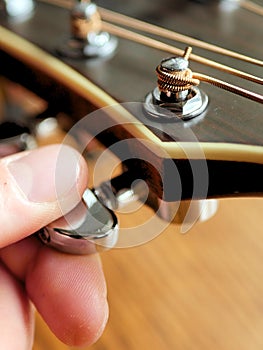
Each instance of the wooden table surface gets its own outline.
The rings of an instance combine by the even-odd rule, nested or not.
[[[263,268],[262,209],[263,201],[259,199],[242,199],[238,200],[221,200],[217,215],[205,223],[196,225],[187,235],[180,234],[178,226],[170,225],[166,231],[150,242],[138,247],[126,249],[114,249],[101,254],[108,285],[108,297],[110,308],[110,318],[104,334],[91,350],[136,350],[141,349],[162,350],[166,349],[187,350],[235,350],[263,350]],[[69,349],[54,338],[38,316],[34,350],[64,350]],[[127,214],[121,221],[137,220]],[[146,207],[142,213],[148,214]]]
[[[122,249],[112,249],[101,254],[108,286],[108,297],[110,309],[110,318],[102,338],[90,350],[171,350],[263,350],[263,242],[262,235],[263,217],[262,213],[263,199],[229,199],[221,200],[217,214],[207,222],[195,225],[186,235],[179,234],[180,226],[171,225],[155,239],[138,247]],[[70,350],[54,337],[38,314],[34,350]],[[133,215],[122,214],[120,218],[122,226],[134,226],[151,213],[148,208],[144,207]],[[58,137],[57,131],[53,140],[51,134],[48,140],[42,140],[42,143],[59,142],[64,136]],[[14,99],[18,99],[17,89],[11,89],[16,92]]]

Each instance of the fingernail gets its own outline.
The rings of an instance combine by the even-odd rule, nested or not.
[[[62,146],[54,145],[52,146],[48,146],[31,151],[28,152],[24,155],[9,162],[7,166],[19,189],[29,201],[38,203],[51,202],[62,199],[68,196],[73,189],[76,189],[80,171],[80,156],[78,152],[67,146]]]

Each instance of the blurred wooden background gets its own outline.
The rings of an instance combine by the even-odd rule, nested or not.
[[[132,350],[144,349],[161,350],[169,349],[184,350],[221,350],[246,349],[261,350],[263,346],[263,268],[262,209],[263,201],[259,199],[242,199],[238,200],[223,200],[215,217],[207,222],[197,225],[186,235],[180,234],[178,227],[172,225],[163,233],[151,242],[135,248],[113,250],[101,253],[108,285],[108,297],[110,308],[110,318],[105,332],[101,339],[90,349],[95,350],[117,350],[121,349]],[[34,350],[65,350],[71,349],[57,341],[38,316]],[[132,218],[127,215],[125,223]]]
[[[230,199],[221,200],[217,214],[207,222],[194,226],[191,231],[184,235],[179,233],[180,227],[171,225],[160,235],[152,241],[137,247],[124,249],[112,249],[101,254],[108,286],[108,297],[110,309],[110,318],[102,338],[89,350],[136,350],[140,349],[163,350],[171,349],[182,350],[251,350],[263,350],[263,242],[262,235],[263,217],[262,213],[263,199]],[[37,314],[37,320],[34,350],[72,350],[55,338]],[[122,214],[120,218],[122,226],[134,226],[151,213],[148,208],[144,207],[135,214]],[[41,104],[32,104],[33,99],[20,94],[17,87],[11,86],[15,101],[22,95],[22,102],[34,115]],[[57,142],[64,137],[56,132],[46,140],[41,143]]]

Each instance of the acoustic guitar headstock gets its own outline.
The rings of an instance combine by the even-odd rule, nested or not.
[[[130,179],[142,179],[149,187],[149,204],[153,207],[159,207],[160,201],[171,202],[185,200],[198,200],[234,196],[261,195],[263,191],[262,180],[263,171],[262,72],[262,40],[260,29],[262,18],[262,8],[258,2],[225,0],[219,1],[153,1],[150,6],[147,1],[135,0],[124,3],[119,1],[109,2],[98,1],[96,5],[87,1],[70,1],[64,0],[30,1],[22,1],[29,10],[24,17],[14,16],[8,9],[8,0],[0,5],[6,4],[1,16],[2,29],[0,34],[1,58],[0,71],[3,76],[22,85],[46,101],[50,112],[62,112],[70,116],[74,131],[81,129],[99,140],[119,157]]]

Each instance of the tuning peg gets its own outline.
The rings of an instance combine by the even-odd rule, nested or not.
[[[118,238],[118,221],[116,216],[113,211],[104,206],[92,190],[87,189],[84,193],[81,203],[61,220],[59,227],[52,225],[47,226],[40,230],[37,234],[42,242],[47,245],[61,251],[72,254],[90,254],[102,250],[114,247]]]
[[[113,54],[117,47],[117,39],[109,34],[110,33],[101,30],[101,19],[96,5],[89,1],[82,1],[80,2],[76,2],[70,12],[70,19],[71,37],[63,42],[58,48],[58,52],[63,56],[71,58],[90,58],[107,57]]]
[[[145,108],[147,115],[154,119],[158,119],[159,122],[165,121],[188,120],[200,115],[204,112],[208,104],[208,97],[202,90],[197,87],[200,83],[198,79],[192,78],[192,71],[188,68],[189,62],[189,58],[191,54],[191,48],[187,47],[184,53],[183,57],[170,57],[165,59],[157,66],[156,71],[158,78],[158,86],[146,96],[145,104]]]
[[[34,7],[34,2],[31,0],[0,0],[0,10],[5,13],[12,19],[19,20],[17,21],[22,21],[28,18],[33,11]]]
[[[195,223],[205,221],[211,218],[217,212],[218,202],[215,200],[199,200],[176,202],[167,202],[157,199],[157,208],[148,200],[149,190],[144,180],[140,179],[135,180],[129,172],[125,172],[109,181],[104,182],[94,189],[87,189],[84,193],[81,203],[72,211],[62,218],[57,222],[43,228],[37,233],[38,236],[43,243],[58,250],[72,254],[90,254],[99,251],[112,248],[118,244],[119,232],[119,226],[117,217],[114,212],[126,207],[130,203],[138,201],[148,205],[154,210],[154,214],[156,218],[157,229],[159,232],[159,227],[158,218],[161,218],[165,224],[177,224],[181,225],[181,233],[187,233]],[[152,224],[153,237],[156,233],[154,223]],[[128,246],[132,243],[129,241]]]

